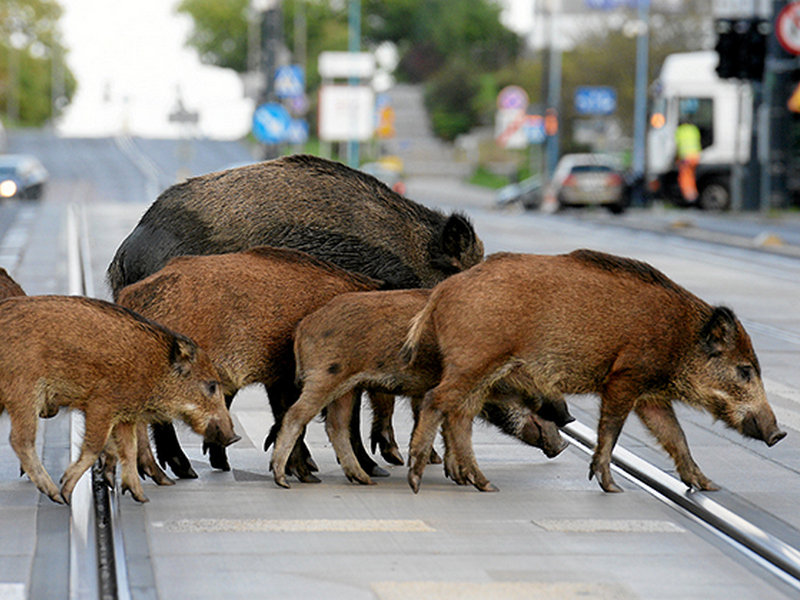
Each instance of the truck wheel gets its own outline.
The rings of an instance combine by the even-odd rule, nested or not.
[[[719,212],[727,210],[730,206],[730,193],[726,184],[718,179],[712,179],[705,183],[700,190],[698,201],[699,206],[704,210],[714,212]]]

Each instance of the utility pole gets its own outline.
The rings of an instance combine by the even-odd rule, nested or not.
[[[349,22],[349,26],[348,49],[350,53],[359,53],[361,49],[361,5],[360,0],[349,0],[348,12]],[[350,140],[347,145],[347,165],[353,168],[358,168],[360,165],[360,148],[358,140]],[[350,78],[350,85],[359,85],[358,78]]]
[[[643,189],[645,173],[645,143],[647,119],[647,96],[649,49],[649,28],[650,0],[638,0],[638,12],[636,55],[634,119],[634,132],[632,166],[634,181],[634,205],[643,205]]]

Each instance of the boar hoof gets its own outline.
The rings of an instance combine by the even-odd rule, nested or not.
[[[408,482],[410,487],[415,494],[419,492],[421,477],[412,471],[409,471],[408,476]]]
[[[290,485],[286,479],[285,475],[279,475],[275,472],[274,477],[275,484],[281,487],[287,489],[291,489]]]
[[[305,483],[320,483],[321,481],[320,479],[311,473],[303,473],[301,474],[296,474],[296,476],[300,482]]]
[[[404,465],[404,460],[402,455],[397,447],[395,446],[389,448],[381,448],[381,455],[384,460],[389,464],[397,466],[401,466]]]
[[[135,491],[131,486],[123,485],[122,494],[124,495],[125,492],[129,492],[132,498],[136,501],[140,503],[145,503],[149,501],[142,491]]]
[[[500,488],[498,488],[489,481],[486,481],[481,483],[476,482],[474,485],[479,491],[484,492],[498,492]]]
[[[435,449],[431,449],[430,457],[429,460],[429,464],[442,464],[443,461],[441,457],[436,451]]]
[[[188,459],[183,460],[179,457],[175,456],[176,457],[171,457],[165,460],[160,460],[162,468],[166,468],[168,466],[179,479],[197,479],[198,475],[189,462]]]
[[[370,468],[364,468],[365,472],[370,476],[379,478],[383,478],[390,477],[390,473],[376,464],[370,466]]]
[[[621,493],[625,491],[616,484],[608,470],[597,469],[592,465],[589,472],[589,480],[591,480],[596,474],[598,483],[603,491],[607,493]]]
[[[203,452],[204,454],[208,453],[209,457],[209,462],[212,468],[227,472],[231,470],[227,455],[224,447],[217,444],[203,442]]]

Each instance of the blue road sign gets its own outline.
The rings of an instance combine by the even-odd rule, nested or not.
[[[306,143],[308,139],[309,127],[307,122],[302,119],[293,119],[289,126],[286,137],[286,141],[292,144],[302,144]]]
[[[278,98],[291,98],[304,95],[304,72],[301,66],[298,65],[280,66],[276,71],[275,78],[275,92]]]
[[[525,133],[529,143],[532,144],[540,144],[544,143],[546,139],[546,135],[543,116],[538,115],[528,115],[524,124]]]
[[[282,105],[275,103],[267,103],[259,106],[255,111],[253,115],[253,134],[259,142],[266,144],[276,144],[285,141],[292,119],[289,113]]]
[[[616,92],[614,88],[601,86],[596,87],[588,86],[576,88],[574,98],[575,108],[578,113],[582,115],[610,115],[614,113],[616,109]]]

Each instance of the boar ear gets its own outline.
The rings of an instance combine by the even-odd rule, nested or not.
[[[194,342],[184,337],[176,336],[173,341],[170,351],[170,362],[178,374],[183,375],[187,374],[190,370],[192,366],[196,361],[197,355],[197,347]]]
[[[460,262],[462,257],[475,242],[475,235],[473,227],[466,216],[461,214],[452,214],[445,223],[442,233],[442,250],[445,255]],[[462,269],[465,266],[460,265]]]
[[[701,333],[701,338],[704,349],[709,356],[716,356],[722,353],[725,349],[733,346],[735,341],[736,326],[736,317],[731,309],[724,307],[715,307],[705,324]]]

